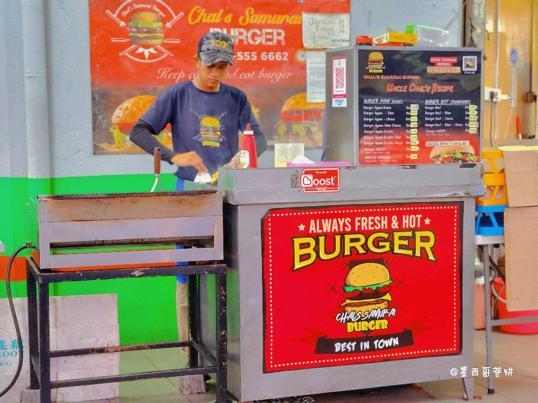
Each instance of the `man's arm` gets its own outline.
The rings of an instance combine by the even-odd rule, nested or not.
[[[172,164],[171,159],[174,156],[175,152],[166,147],[156,139],[152,130],[151,126],[146,123],[142,121],[139,121],[132,130],[130,134],[130,139],[133,143],[137,145],[149,154],[153,154],[154,148],[160,148],[161,152],[161,159],[171,164]]]
[[[149,154],[153,154],[154,148],[161,148],[161,159],[171,164],[173,164],[179,167],[190,166],[201,172],[207,172],[207,168],[197,153],[193,151],[184,153],[177,153],[166,147],[156,139],[150,125],[140,120],[134,127],[130,134],[130,140]]]

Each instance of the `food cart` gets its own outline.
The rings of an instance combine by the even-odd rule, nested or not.
[[[472,374],[460,372],[462,367],[473,367],[473,318],[474,198],[482,193],[481,168],[474,157],[479,154],[480,52],[473,49],[424,50],[369,47],[327,52],[327,153],[329,160],[351,161],[355,166],[344,167],[310,166],[301,168],[221,170],[219,184],[224,194],[225,259],[228,265],[228,390],[241,401],[248,401],[463,377],[465,398],[473,398]],[[214,329],[210,321],[203,322],[202,337],[210,345]],[[202,299],[208,300],[210,287],[202,288]],[[433,155],[441,147],[446,147],[441,156]]]

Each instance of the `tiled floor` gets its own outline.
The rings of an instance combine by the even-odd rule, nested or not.
[[[487,379],[482,376],[482,369],[486,364],[484,331],[475,331],[475,361],[473,365],[480,370],[480,375],[475,377],[475,398],[487,402],[518,402],[538,402],[538,335],[511,335],[500,333],[494,333],[494,366],[505,369],[514,368],[512,377],[502,375],[495,379],[495,395],[487,395]],[[293,398],[274,400],[273,403],[347,402],[353,403],[376,402],[382,403],[397,402],[418,402],[435,400],[445,402],[461,402],[463,394],[461,379],[445,380],[414,385],[310,396],[309,398]],[[210,391],[204,394],[185,396],[179,392],[179,378],[125,382],[120,384],[120,398],[107,401],[99,401],[99,403],[202,403],[214,401],[214,384],[209,383]],[[122,353],[120,365],[122,372],[176,368],[184,364],[179,353],[169,349],[144,352]]]

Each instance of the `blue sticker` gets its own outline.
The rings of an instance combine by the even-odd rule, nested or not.
[[[517,63],[518,55],[517,50],[515,48],[511,48],[510,53],[510,62],[511,64],[515,64]]]

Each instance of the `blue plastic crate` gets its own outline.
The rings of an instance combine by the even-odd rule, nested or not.
[[[507,206],[505,205],[494,205],[488,206],[476,205],[475,233],[478,235],[491,236],[504,234],[504,211]]]

